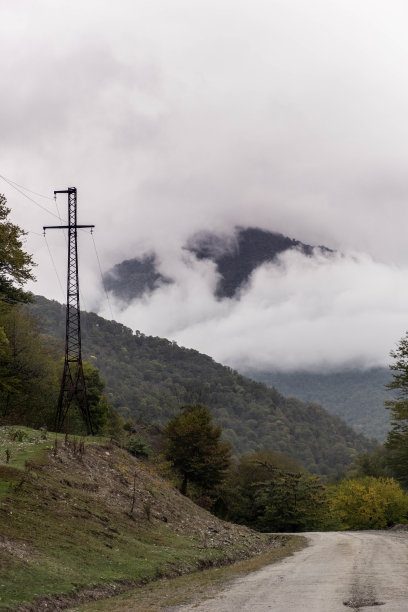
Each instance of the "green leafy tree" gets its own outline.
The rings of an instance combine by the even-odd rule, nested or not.
[[[276,474],[269,480],[259,484],[256,488],[255,503],[259,510],[258,528],[263,531],[295,531],[316,530],[322,528],[328,509],[328,502],[325,487],[317,476],[301,473],[280,472]]]
[[[7,201],[4,195],[0,194],[0,390],[1,398],[0,413],[8,410],[10,397],[17,392],[21,392],[21,387],[24,376],[14,368],[16,361],[16,357],[12,340],[8,334],[7,324],[13,304],[30,301],[30,295],[23,291],[22,287],[29,280],[34,280],[31,270],[34,264],[31,256],[23,250],[23,240],[25,233],[20,227],[14,224],[8,219],[11,210],[6,206]],[[7,405],[3,404],[6,398]]]
[[[387,385],[388,389],[393,390],[397,392],[393,399],[387,401],[386,406],[391,412],[391,424],[392,426],[387,438],[386,446],[389,452],[388,462],[395,478],[405,487],[408,487],[408,332],[400,341],[396,350],[391,352],[394,362],[389,366],[393,373],[393,380]]]
[[[376,478],[368,476],[364,478],[354,479],[346,479],[331,488],[329,495],[332,512],[337,515],[344,529],[382,529],[393,524],[407,522],[408,504],[408,496],[394,479],[388,478]]]
[[[128,438],[126,442],[125,447],[128,451],[136,457],[140,457],[147,458],[152,454],[152,450],[149,444],[145,439],[140,436],[133,435]]]
[[[34,264],[31,256],[23,250],[23,239],[26,234],[20,227],[12,223],[8,218],[10,210],[6,205],[7,201],[4,195],[0,194],[0,299],[12,303],[20,302],[29,300],[29,295],[22,290],[23,285],[29,280],[33,280],[32,269]]]
[[[386,478],[392,476],[391,470],[388,464],[389,456],[389,452],[385,446],[386,445],[379,445],[370,453],[359,454],[348,468],[346,472],[346,478],[359,478],[367,476],[372,476],[377,478],[382,477]]]
[[[165,454],[182,477],[181,492],[186,495],[188,483],[193,483],[206,493],[211,492],[224,478],[231,461],[231,449],[229,443],[221,441],[221,427],[213,424],[211,415],[206,407],[199,405],[185,406],[181,413],[168,422],[164,429],[165,441]]]
[[[83,367],[88,404],[92,422],[93,429],[95,434],[100,434],[104,433],[108,425],[109,417],[109,405],[104,393],[105,383],[100,376],[99,370],[84,360]]]
[[[32,426],[50,426],[53,408],[57,400],[59,387],[57,362],[58,353],[58,343],[52,338],[45,338],[39,331],[33,318],[27,314],[19,304],[12,307],[0,307],[0,321],[3,327],[4,333],[0,339],[0,378],[0,416],[4,422],[20,423]]]
[[[296,460],[274,451],[263,451],[243,457],[235,468],[231,469],[229,477],[221,489],[220,494],[222,505],[218,500],[218,507],[221,507],[223,518],[263,531],[301,531],[328,527],[328,501],[325,488],[319,478],[308,473]]]
[[[0,326],[0,394],[5,392],[9,392],[13,389],[12,381],[10,381],[9,371],[10,353],[9,341],[5,332],[4,326]]]

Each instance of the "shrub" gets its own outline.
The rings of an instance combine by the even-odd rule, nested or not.
[[[366,477],[357,479],[347,479],[332,487],[330,494],[332,510],[340,519],[344,529],[381,529],[399,523],[407,522],[408,510],[408,496],[393,478],[385,478]]]
[[[152,454],[152,450],[148,442],[142,438],[138,436],[131,436],[127,441],[125,447],[130,453],[136,457],[143,457],[147,458]]]

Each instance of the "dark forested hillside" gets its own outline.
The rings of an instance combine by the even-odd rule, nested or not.
[[[390,416],[388,411],[384,409],[384,401],[391,399],[391,395],[385,386],[391,379],[391,371],[387,368],[378,367],[365,370],[349,370],[324,374],[304,372],[292,372],[288,373],[251,371],[246,374],[254,379],[276,388],[285,396],[296,397],[303,401],[316,401],[332,414],[338,415],[357,431],[381,441],[385,439],[390,427]]]
[[[313,247],[278,233],[267,231],[257,228],[237,228],[235,239],[223,247],[223,239],[208,233],[197,237],[190,242],[189,249],[200,259],[212,259],[217,265],[217,269],[220,275],[220,279],[217,289],[217,297],[233,297],[242,285],[247,282],[251,274],[256,268],[264,263],[273,261],[279,254],[289,249],[297,249],[308,255],[312,255]]]
[[[157,262],[154,255],[150,254],[138,259],[126,260],[114,266],[113,269],[104,275],[104,284],[106,289],[114,293],[114,295],[125,302],[129,302],[136,297],[140,297],[146,292],[152,292],[161,285],[173,282],[156,271]]]
[[[330,415],[318,405],[285,398],[274,389],[245,377],[195,350],[184,349],[165,339],[145,336],[113,321],[108,321],[92,313],[83,313],[82,322],[84,357],[98,367],[107,384],[106,389],[111,402],[125,417],[163,423],[177,412],[183,404],[199,402],[207,405],[224,431],[224,435],[232,444],[237,455],[268,448],[283,452],[298,459],[311,471],[326,474],[342,471],[354,456],[373,448],[373,443],[363,436],[356,433],[337,417]],[[37,297],[35,304],[27,306],[39,320],[44,332],[65,338],[65,307],[56,302]]]

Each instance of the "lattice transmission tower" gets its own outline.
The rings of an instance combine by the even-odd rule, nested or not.
[[[54,191],[54,196],[61,193],[68,193],[68,225],[52,226],[43,226],[44,234],[47,229],[68,229],[68,258],[67,283],[66,329],[64,366],[55,420],[55,432],[61,431],[71,404],[76,401],[86,427],[87,435],[93,435],[93,430],[87,398],[85,381],[82,362],[79,290],[77,228],[93,228],[95,225],[77,225],[77,189],[70,186],[67,190],[59,191]]]

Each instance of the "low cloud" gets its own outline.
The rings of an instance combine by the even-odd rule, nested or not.
[[[407,268],[392,267],[376,261],[364,254],[328,255],[317,249],[313,257],[308,257],[297,251],[288,251],[279,257],[277,262],[263,265],[253,273],[247,286],[242,289],[238,298],[218,300],[213,297],[218,278],[215,267],[210,261],[197,261],[193,255],[184,253],[178,260],[163,266],[160,271],[172,276],[176,282],[172,285],[165,286],[122,309],[118,305],[116,316],[124,323],[145,333],[166,337],[210,355],[219,361],[239,369],[292,370],[326,371],[351,367],[365,368],[388,364],[390,351],[406,330],[408,305]]]

